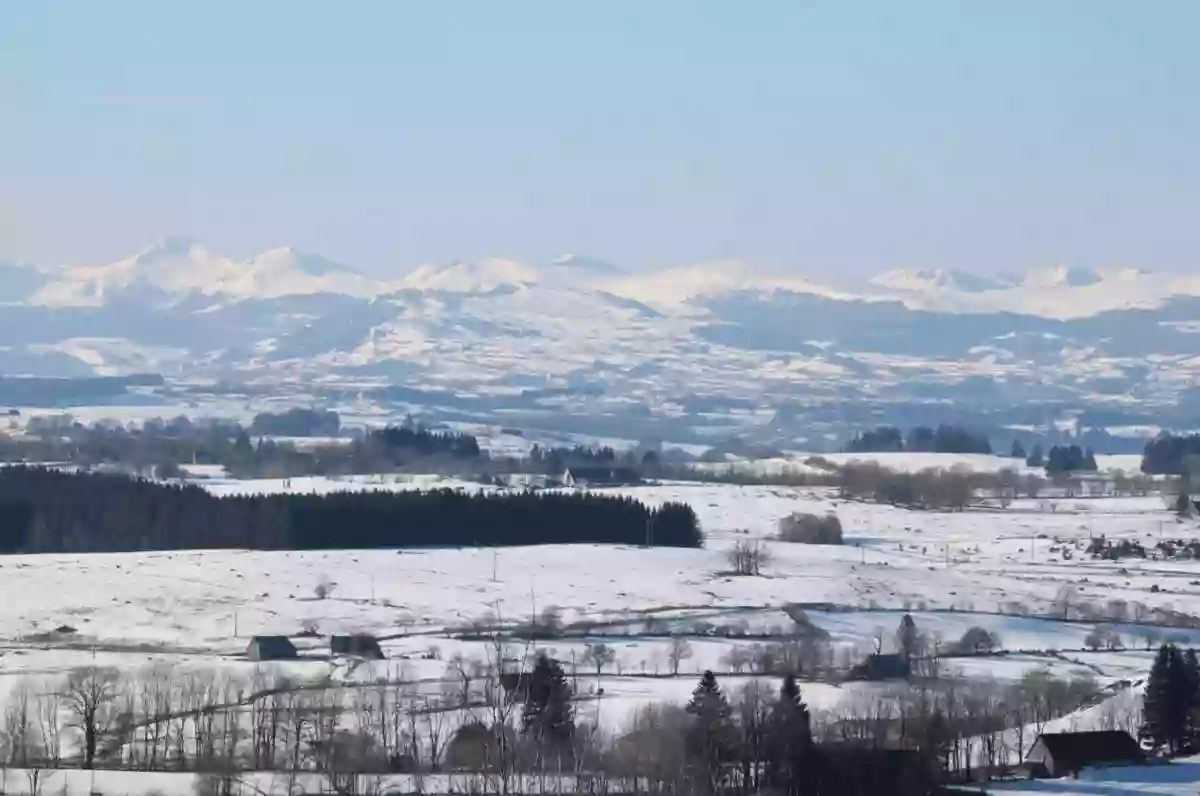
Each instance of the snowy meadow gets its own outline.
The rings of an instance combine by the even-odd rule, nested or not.
[[[359,550],[316,552],[195,551],[130,554],[13,556],[0,560],[0,632],[10,793],[62,788],[69,792],[183,792],[197,784],[197,771],[171,773],[175,759],[215,762],[232,748],[260,791],[287,792],[303,774],[330,788],[330,761],[319,756],[288,779],[279,773],[278,759],[300,750],[300,734],[320,748],[351,727],[380,726],[388,773],[426,771],[420,789],[463,790],[465,781],[431,773],[450,767],[463,726],[501,720],[517,726],[519,715],[496,716],[505,671],[522,671],[541,653],[559,662],[574,696],[576,721],[589,727],[597,745],[611,744],[663,710],[686,704],[702,673],[709,670],[734,704],[756,688],[774,694],[785,671],[795,672],[815,722],[834,734],[885,704],[903,712],[917,691],[902,679],[852,675],[871,654],[902,652],[897,629],[907,614],[921,637],[913,675],[942,688],[984,683],[998,694],[1047,681],[1063,683],[1066,702],[990,729],[993,749],[981,739],[954,753],[971,765],[1017,763],[1040,729],[1135,727],[1142,686],[1158,643],[1200,644],[1200,621],[1189,621],[1200,592],[1200,561],[1157,554],[1160,540],[1200,541],[1200,528],[1170,511],[1162,497],[1050,497],[953,512],[919,511],[841,499],[833,489],[677,482],[603,490],[654,505],[681,501],[695,509],[707,538],[703,549],[570,545],[483,549]],[[426,488],[496,489],[434,476],[236,481],[211,471],[192,473],[213,494]],[[838,516],[845,535],[842,546],[780,542],[779,521],[795,512]],[[107,745],[88,752],[77,703],[90,687],[104,699]],[[384,660],[330,654],[329,636],[366,633],[378,639]],[[247,648],[261,636],[287,636],[297,653],[282,660],[252,661]],[[1152,555],[1111,560],[1087,553],[1097,539],[1141,544]],[[74,765],[91,753],[98,768],[143,769],[100,772],[101,786],[55,766]],[[757,574],[738,573],[732,552],[752,546],[760,557]],[[307,717],[291,734],[275,724],[278,716]],[[33,783],[29,772],[43,768],[54,784]],[[38,721],[21,712],[21,706],[37,703]]]

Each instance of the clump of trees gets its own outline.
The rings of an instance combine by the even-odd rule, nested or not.
[[[388,492],[381,491],[216,497],[196,486],[177,486],[92,473],[69,473],[39,468],[0,467],[0,552],[104,552],[185,549],[330,549],[430,546],[493,546],[586,543],[644,545],[647,525],[653,523],[655,546],[698,547],[703,543],[698,521],[691,507],[673,502],[654,509],[632,499],[585,494],[535,493],[472,494],[452,490]]]
[[[255,436],[308,437],[336,437],[341,431],[340,415],[335,411],[301,408],[292,408],[280,413],[265,412],[259,413],[252,419],[248,434]]]
[[[397,464],[402,464],[409,460],[440,456],[445,456],[455,459],[478,459],[481,455],[481,449],[476,438],[469,434],[450,431],[436,431],[409,425],[387,427],[369,432],[362,445],[375,446],[384,457]]]
[[[878,428],[859,432],[848,442],[843,447],[844,452],[851,453],[889,453],[902,452],[904,448],[904,442],[902,432],[896,427],[879,427]]]
[[[1111,627],[1098,626],[1092,629],[1084,639],[1085,646],[1094,651],[1103,649],[1112,651],[1125,649],[1125,645],[1123,637]]]
[[[1171,475],[1187,477],[1200,471],[1200,434],[1194,434],[1183,436],[1176,436],[1169,433],[1164,433],[1146,443],[1144,450],[1141,471],[1148,475]]]
[[[728,559],[733,569],[734,574],[742,576],[757,576],[761,574],[762,567],[770,561],[769,551],[759,542],[755,540],[738,540],[728,554]]]
[[[992,454],[992,448],[987,435],[958,426],[943,424],[935,428],[924,426],[913,427],[905,437],[898,428],[882,427],[857,433],[844,447],[845,452],[854,453],[898,452],[950,453],[963,454],[973,453],[982,454]]]
[[[984,628],[976,626],[968,629],[954,645],[953,649],[954,653],[967,655],[992,653],[1001,647],[1001,640],[997,634]]]
[[[970,504],[980,486],[988,481],[987,477],[964,469],[926,469],[915,473],[894,471],[874,463],[853,463],[842,468],[839,481],[840,494],[843,498],[865,500],[912,508],[961,510]]]
[[[1073,444],[1068,446],[1053,446],[1046,455],[1045,464],[1045,469],[1048,475],[1062,474],[1076,472],[1097,472],[1098,468],[1094,452],[1090,449],[1085,449]]]
[[[793,543],[825,545],[840,545],[844,543],[843,529],[840,520],[836,514],[831,513],[821,516],[809,513],[795,512],[781,519],[778,524],[778,536],[781,541]]]

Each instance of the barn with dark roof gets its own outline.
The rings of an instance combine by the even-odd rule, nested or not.
[[[332,655],[349,656],[372,660],[383,660],[385,656],[376,637],[365,634],[351,634],[349,635],[335,635],[331,637],[330,648]]]
[[[1039,735],[1025,761],[1034,768],[1035,774],[1055,778],[1076,774],[1084,768],[1135,765],[1145,762],[1145,753],[1135,739],[1125,731],[1092,731],[1046,734]]]
[[[286,636],[276,636],[258,635],[253,637],[247,648],[246,657],[251,660],[258,661],[266,661],[294,659],[298,657],[298,651],[290,639]]]

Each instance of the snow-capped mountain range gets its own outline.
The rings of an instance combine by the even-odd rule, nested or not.
[[[134,294],[174,302],[196,299],[233,300],[268,300],[294,296],[335,295],[369,299],[409,290],[480,294],[498,289],[569,285],[600,289],[645,303],[675,306],[697,298],[744,291],[798,293],[837,300],[898,301],[911,309],[935,312],[1007,312],[1062,319],[1081,318],[1112,310],[1138,308],[1151,309],[1180,296],[1200,296],[1200,276],[1167,276],[1129,268],[1100,269],[1060,266],[1032,270],[1021,276],[982,276],[958,269],[895,269],[856,284],[826,284],[808,279],[757,272],[739,261],[717,261],[653,272],[631,272],[600,259],[568,254],[542,265],[499,258],[419,266],[405,275],[386,279],[371,277],[320,256],[285,247],[271,249],[244,261],[214,253],[196,240],[171,236],[115,263],[47,268],[27,264],[0,262],[0,302],[49,307],[96,307]]]
[[[0,374],[70,375],[140,371],[241,379],[374,379],[473,391],[559,388],[654,404],[668,395],[782,396],[841,395],[1012,400],[1015,395],[1096,395],[1138,400],[1171,400],[1200,375],[1200,278],[1121,269],[1045,268],[1014,276],[985,277],[958,270],[894,270],[864,281],[837,284],[758,271],[740,262],[712,262],[647,273],[576,254],[537,264],[498,258],[422,266],[384,279],[284,246],[244,260],[227,257],[186,238],[167,238],[115,263],[52,268],[0,261]]]

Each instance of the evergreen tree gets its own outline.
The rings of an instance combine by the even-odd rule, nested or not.
[[[1144,700],[1144,722],[1139,734],[1142,740],[1157,749],[1165,747],[1172,756],[1192,748],[1195,734],[1194,714],[1200,703],[1200,667],[1192,650],[1186,656],[1173,644],[1167,643],[1160,648],[1147,681]]]
[[[1186,741],[1186,747],[1189,753],[1196,753],[1197,743],[1200,738],[1200,664],[1195,649],[1189,648],[1183,656],[1183,665],[1187,683],[1188,703],[1188,735]]]
[[[1028,458],[1025,450],[1019,440],[1014,439],[1012,444],[1011,453],[1011,457],[1016,459],[1025,460]]]
[[[789,674],[782,685],[779,698],[773,707],[766,744],[768,782],[775,791],[793,796],[800,796],[811,790],[805,786],[812,781],[811,772],[805,770],[810,767],[812,747],[811,723],[809,711],[802,699],[799,687],[794,676]]]
[[[920,640],[920,634],[911,615],[906,613],[902,618],[896,634],[896,645],[900,654],[910,669],[914,658],[919,654]]]
[[[688,753],[705,775],[707,786],[710,792],[718,792],[724,779],[723,767],[735,754],[737,743],[736,730],[732,722],[730,706],[711,671],[705,671],[685,710],[694,717],[694,722],[685,739]]]
[[[952,733],[949,722],[940,704],[925,718],[924,724],[921,730],[920,751],[929,760],[936,763],[939,768],[947,768],[951,751],[951,743]]]
[[[522,712],[522,733],[533,737],[539,743],[569,750],[575,729],[572,696],[564,671],[559,663],[540,652],[529,676],[526,700]]]
[[[1039,468],[1045,466],[1045,455],[1041,443],[1035,443],[1026,462],[1029,467]]]

